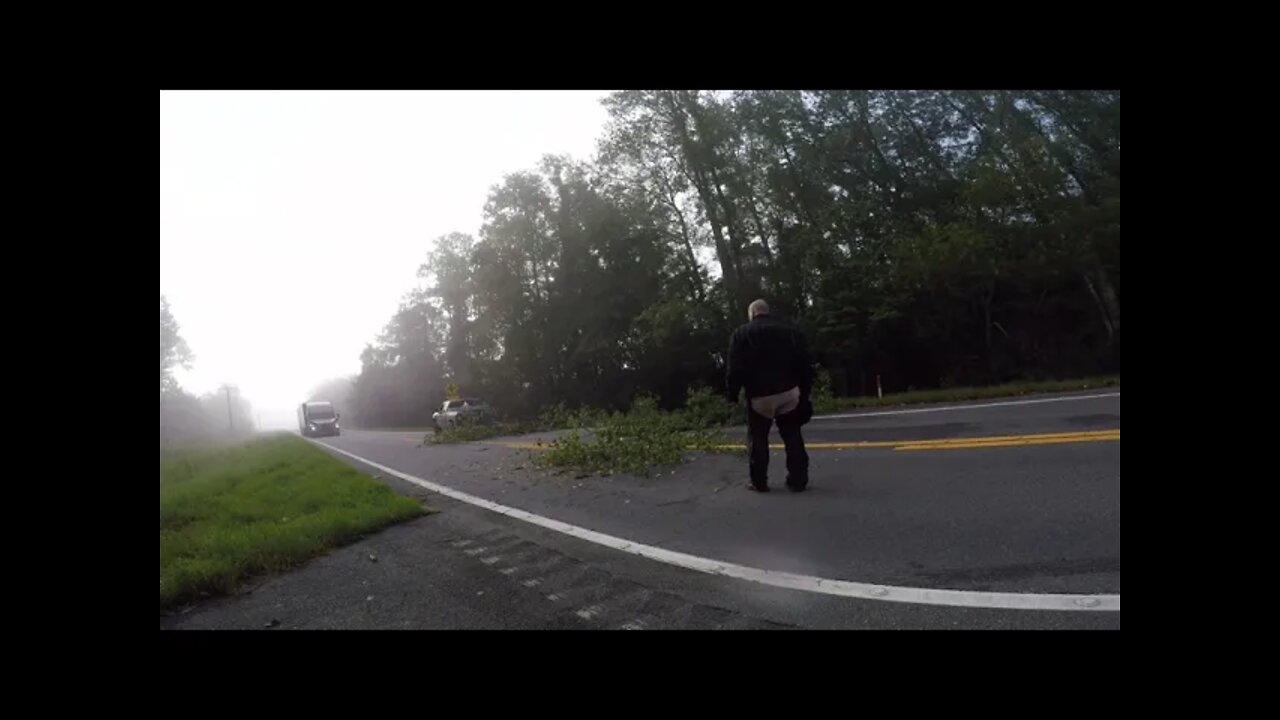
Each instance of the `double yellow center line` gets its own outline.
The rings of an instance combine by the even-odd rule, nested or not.
[[[805,445],[809,449],[843,449],[888,448],[897,451],[946,450],[959,449],[991,448],[1038,445],[1117,441],[1121,440],[1119,428],[1106,430],[1065,433],[1053,433],[921,440],[885,441],[817,442]],[[783,449],[783,444],[772,444],[770,448]]]
[[[817,442],[806,443],[806,449],[891,449],[897,451],[947,450],[1008,447],[1076,443],[1120,441],[1120,428],[1106,430],[1063,433],[1054,433],[920,440]],[[497,444],[514,449],[549,449],[549,442],[540,443],[528,442],[506,442]],[[726,444],[713,447],[722,450],[733,450],[745,448],[744,444]],[[785,449],[784,444],[770,444],[770,449]]]

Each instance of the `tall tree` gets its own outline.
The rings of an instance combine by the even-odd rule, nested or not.
[[[529,414],[548,404],[625,406],[636,393],[655,393],[667,404],[679,403],[690,386],[717,383],[716,355],[750,299],[764,297],[811,332],[814,351],[840,394],[870,393],[879,374],[889,390],[1119,370],[1120,311],[1119,142],[1120,94],[1112,91],[635,91],[616,92],[604,101],[610,121],[590,164],[556,156],[502,179],[489,193],[478,235],[450,234],[434,242],[420,271],[423,285],[365,354],[355,402],[388,418],[421,414],[428,405],[404,399],[440,392],[450,378],[512,413]]]
[[[171,312],[166,298],[161,293],[160,298],[160,389],[161,395],[176,390],[176,382],[171,375],[176,367],[188,368],[194,357],[186,342],[179,334],[179,325]]]

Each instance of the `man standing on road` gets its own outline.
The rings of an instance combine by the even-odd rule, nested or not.
[[[748,323],[738,328],[731,337],[727,373],[728,400],[736,405],[740,388],[745,388],[747,401],[750,489],[768,493],[769,435],[772,424],[776,421],[786,448],[787,488],[796,492],[804,491],[808,482],[808,457],[800,429],[812,414],[810,401],[813,373],[805,337],[799,330],[770,315],[765,300],[755,300],[748,308]]]

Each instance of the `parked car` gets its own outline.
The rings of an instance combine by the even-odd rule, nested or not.
[[[463,398],[443,402],[440,410],[433,414],[433,423],[437,429],[442,429],[462,423],[473,422],[485,422],[492,418],[492,410],[488,404],[476,398]]]

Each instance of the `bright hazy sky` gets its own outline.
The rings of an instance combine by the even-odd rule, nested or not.
[[[292,427],[295,408],[320,381],[360,371],[359,354],[391,317],[403,296],[417,284],[416,272],[435,238],[452,231],[478,233],[488,189],[508,173],[533,167],[545,153],[588,159],[605,124],[604,91],[522,91],[320,92],[256,91],[160,93],[160,286],[195,357],[193,369],[176,373],[184,389],[200,395],[228,382],[237,385],[259,414],[264,427]]]

